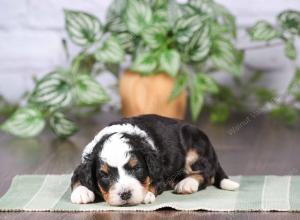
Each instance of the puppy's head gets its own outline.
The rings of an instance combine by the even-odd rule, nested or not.
[[[111,205],[134,205],[142,203],[148,190],[151,181],[148,163],[142,150],[143,146],[133,146],[137,144],[142,145],[144,144],[139,141],[133,140],[129,137],[124,136],[124,134],[114,133],[103,144],[102,148],[98,153],[98,157],[95,172],[96,172],[97,186],[101,192],[105,201]]]

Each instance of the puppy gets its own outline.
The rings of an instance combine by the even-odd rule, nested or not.
[[[222,168],[218,160],[215,152],[207,136],[195,126],[182,121],[155,115],[143,115],[138,117],[125,118],[113,123],[101,130],[89,144],[85,148],[83,152],[81,164],[75,169],[71,181],[71,186],[72,190],[71,199],[73,203],[83,204],[103,200],[109,204],[115,206],[126,205],[134,205],[142,203],[151,203],[155,201],[156,196],[167,190],[173,190],[179,194],[191,194],[212,185],[225,190],[236,190],[239,186],[239,184],[230,180]]]

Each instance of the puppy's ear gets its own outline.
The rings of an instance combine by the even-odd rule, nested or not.
[[[147,164],[149,174],[151,179],[154,181],[161,175],[162,167],[161,161],[159,157],[159,155],[156,151],[151,149],[151,150],[149,149],[144,152],[146,164]]]
[[[96,183],[95,169],[94,160],[91,160],[91,159],[84,162],[83,162],[78,166],[77,167],[74,172],[71,181],[71,185],[72,189],[77,186],[80,185],[87,187],[89,189],[94,192],[97,192]]]
[[[183,147],[188,148],[195,146],[195,145],[205,147],[210,144],[208,137],[197,127],[193,125],[187,124],[186,124],[181,127],[180,136],[180,141]]]

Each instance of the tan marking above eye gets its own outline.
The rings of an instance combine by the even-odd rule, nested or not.
[[[130,159],[128,163],[131,168],[133,168],[138,164],[138,160],[135,158],[131,158],[133,159]]]
[[[107,164],[106,163],[102,165],[101,164],[100,171],[101,171],[107,174],[109,170],[109,168]]]

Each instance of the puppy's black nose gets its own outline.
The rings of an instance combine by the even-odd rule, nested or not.
[[[132,194],[131,191],[125,191],[120,194],[120,198],[123,200],[127,200],[131,198]]]

